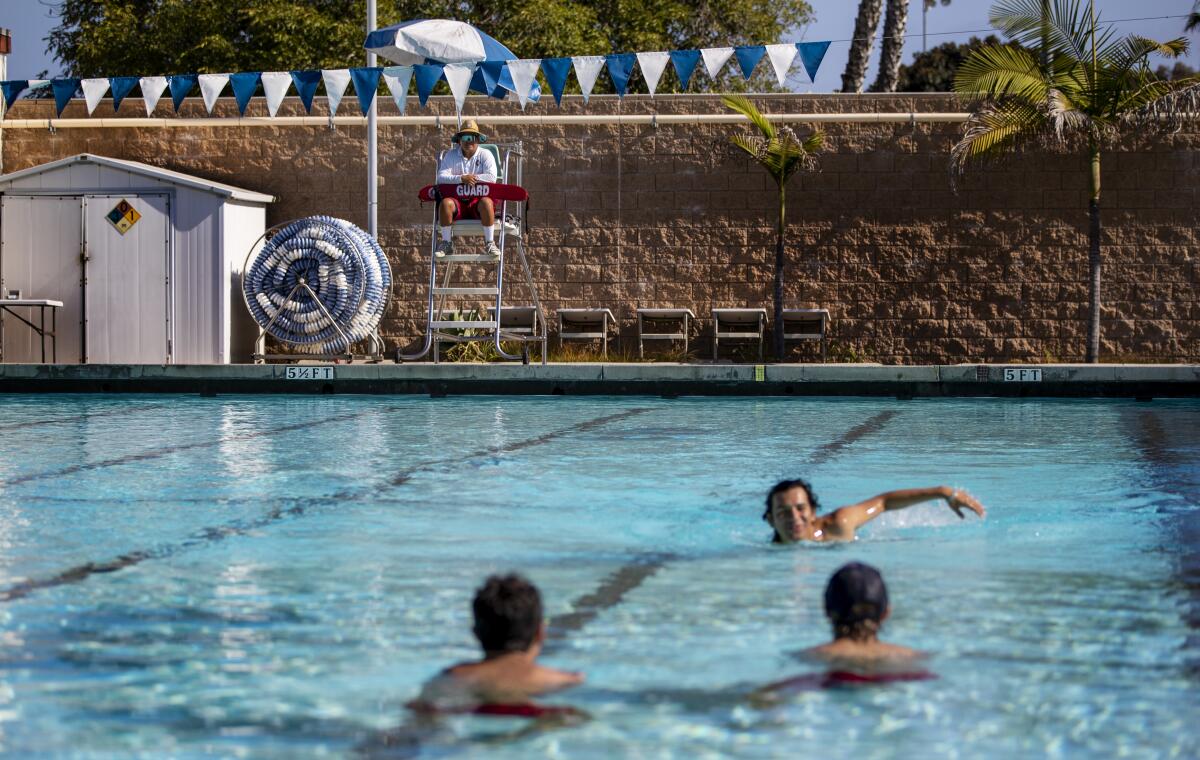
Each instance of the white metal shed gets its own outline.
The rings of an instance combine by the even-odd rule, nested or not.
[[[240,299],[240,275],[247,253],[266,229],[265,207],[274,197],[137,162],[82,154],[0,176],[0,297],[17,289],[23,298],[62,300],[63,306],[57,317],[57,354],[59,363],[118,363],[139,364],[248,362],[257,330]],[[35,333],[6,319],[2,350],[4,362],[38,362],[41,353]]]

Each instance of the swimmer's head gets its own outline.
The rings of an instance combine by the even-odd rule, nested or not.
[[[841,567],[829,580],[824,597],[825,611],[832,624],[835,639],[847,638],[858,641],[866,641],[874,639],[890,610],[886,586],[879,571],[873,567],[862,563],[852,562]]]
[[[809,484],[801,479],[779,481],[768,493],[763,518],[775,531],[773,541],[777,543],[790,543],[798,540],[806,534],[808,524],[819,513],[820,505]]]
[[[527,651],[543,639],[543,609],[539,591],[532,583],[515,573],[503,576],[491,575],[477,591],[473,601],[474,625],[473,631],[485,653],[498,654]]]

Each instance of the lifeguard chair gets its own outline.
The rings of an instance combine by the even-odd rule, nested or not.
[[[498,258],[482,253],[455,253],[439,257],[435,255],[438,243],[437,194],[427,197],[428,186],[422,190],[422,200],[434,200],[429,253],[430,268],[426,335],[422,350],[411,354],[396,353],[396,362],[419,360],[433,350],[433,363],[439,362],[438,344],[488,340],[503,359],[529,363],[529,343],[540,343],[542,364],[546,363],[546,322],[527,259],[524,242],[528,201],[493,201],[496,208],[495,239],[501,253]],[[510,332],[500,317],[504,312],[504,263],[510,250],[515,250],[533,306],[537,313],[534,331]],[[516,143],[480,144],[479,149],[491,151],[499,169],[498,183],[523,187],[523,153],[521,141]],[[453,286],[452,279],[457,263],[495,266],[494,286]],[[490,296],[494,301],[492,308],[479,312],[483,319],[461,320],[461,309],[450,307],[449,299],[471,296]],[[482,238],[484,230],[480,220],[463,219],[452,223],[452,238],[471,237]],[[512,354],[503,350],[502,341],[520,342],[520,354]],[[435,163],[433,187],[437,187],[437,167],[446,153],[443,149]],[[439,285],[439,263],[445,264]]]

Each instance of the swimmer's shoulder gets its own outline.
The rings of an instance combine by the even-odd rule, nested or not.
[[[584,683],[586,676],[581,672],[561,670],[537,665],[535,670],[531,675],[531,680],[537,687],[540,692],[555,691],[575,686]]]

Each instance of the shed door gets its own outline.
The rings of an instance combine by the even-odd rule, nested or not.
[[[58,300],[64,304],[56,315],[57,359],[59,363],[79,363],[82,358],[82,331],[81,198],[77,196],[23,196],[6,194],[0,197],[0,291],[19,290],[24,298]],[[5,362],[36,363],[41,361],[40,345],[34,332],[11,315],[4,315],[2,356]],[[31,312],[28,308],[13,307],[27,319]],[[51,318],[47,312],[46,325],[50,330]],[[50,343],[47,339],[47,360]]]
[[[83,213],[86,255],[84,296],[85,332],[85,363],[164,364],[169,362],[169,305],[170,211],[168,195],[110,195],[85,197]]]

